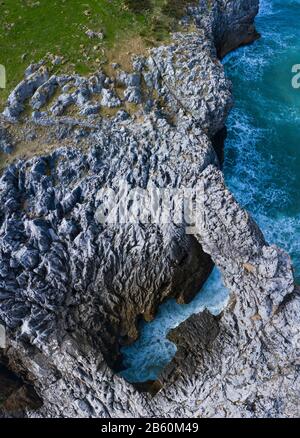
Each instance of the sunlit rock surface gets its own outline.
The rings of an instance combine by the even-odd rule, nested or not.
[[[256,38],[253,22],[258,6],[258,0],[220,1],[208,7],[206,0],[190,10],[198,26],[195,31],[174,36],[173,44],[153,50],[147,59],[134,59],[134,75],[120,74],[118,78],[98,76],[91,78],[49,78],[43,66],[31,66],[23,83],[12,92],[1,123],[22,120],[24,101],[31,98],[32,114],[22,127],[18,143],[44,142],[47,154],[17,161],[2,172],[0,183],[1,214],[0,219],[0,321],[6,327],[7,347],[3,353],[11,369],[33,384],[44,405],[40,409],[27,411],[28,416],[62,417],[175,416],[296,416],[299,373],[296,364],[299,345],[299,294],[295,291],[291,262],[285,253],[267,244],[258,228],[246,212],[242,210],[225,187],[218,158],[211,142],[213,136],[223,128],[232,103],[230,84],[217,57],[237,46]],[[189,302],[210,274],[213,265],[211,259],[218,266],[231,293],[231,300],[223,315],[214,317],[206,311],[184,322],[170,337],[179,344],[177,355],[160,377],[160,392],[154,397],[138,390],[115,373],[121,367],[120,346],[136,339],[138,318],[152,320],[159,304],[167,298],[174,297],[180,302]],[[185,223],[161,225],[103,225],[96,221],[95,214],[103,199],[97,195],[102,188],[115,188],[122,179],[132,188],[146,188],[149,184],[163,188],[195,188],[200,181],[204,190],[200,198],[205,225],[197,235],[187,235]],[[125,100],[138,102],[143,101],[132,115],[126,111]],[[54,87],[62,90],[53,106],[46,105]],[[127,91],[122,98],[116,95],[117,82],[121,80]],[[96,114],[99,105],[112,112],[110,118]],[[69,107],[75,107],[77,115],[64,115]],[[147,90],[139,84],[142,76]]]

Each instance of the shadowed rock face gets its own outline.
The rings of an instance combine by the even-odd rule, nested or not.
[[[252,0],[244,1],[242,6],[234,0],[228,0],[224,2],[214,2],[214,18],[213,25],[215,37],[215,42],[219,58],[223,58],[226,54],[240,46],[248,44],[254,41],[260,37],[254,26],[252,17],[258,13],[258,2]]]
[[[0,418],[10,416],[24,416],[25,409],[38,409],[43,404],[35,392],[33,387],[25,383],[18,377],[7,369],[4,365],[0,364]]]
[[[42,156],[15,162],[3,171],[0,181],[0,319],[7,329],[6,358],[9,368],[33,382],[44,406],[30,416],[103,417],[134,416],[195,416],[272,415],[296,415],[296,406],[289,386],[299,378],[294,363],[299,332],[297,323],[299,300],[295,293],[291,264],[288,256],[277,248],[268,246],[255,223],[240,207],[225,187],[218,158],[211,141],[216,145],[232,103],[230,85],[217,58],[216,43],[220,54],[245,42],[245,35],[251,32],[258,1],[220,1],[208,4],[204,1],[190,11],[198,26],[197,31],[175,35],[171,45],[151,50],[150,57],[134,59],[134,75],[118,72],[117,78],[105,78],[102,73],[92,78],[50,78],[40,65],[30,67],[22,84],[11,95],[4,115],[10,120],[22,117],[23,97],[32,98],[33,117],[22,128],[26,141],[33,128],[38,141],[47,143],[48,137],[39,137],[37,126],[47,126],[47,133],[58,146],[67,138],[70,144]],[[190,300],[199,289],[212,270],[212,260],[222,271],[225,284],[233,293],[232,304],[219,321],[207,314],[193,317],[171,336],[182,345],[175,360],[161,377],[163,387],[153,400],[148,394],[140,393],[112,372],[120,367],[119,346],[134,340],[138,335],[136,323],[139,318],[152,319],[159,303],[172,296],[183,302]],[[141,211],[137,213],[138,221],[133,224],[103,224],[96,220],[95,213],[104,202],[103,189],[117,189],[121,180],[128,193],[134,188],[189,188],[194,193],[199,182],[204,189],[199,199],[206,224],[198,235],[187,235],[185,221],[160,225],[143,223]],[[97,94],[101,106],[118,107],[116,112],[109,120],[92,114],[91,106]],[[135,115],[125,114],[122,104],[133,96],[142,96],[142,102]],[[55,84],[62,91],[56,102],[48,109],[43,107]],[[81,114],[76,117],[65,117],[63,110],[74,104]],[[116,95],[117,85],[121,80],[127,91],[122,98]],[[275,391],[279,374],[285,377],[280,394]],[[258,409],[249,409],[257,396],[260,400]],[[233,41],[231,28],[240,37]],[[68,81],[77,89],[68,92]],[[258,378],[255,373],[257,363],[259,367]],[[124,211],[131,209],[128,201]],[[245,357],[240,351],[249,351]]]
[[[0,402],[2,406],[4,402],[5,402],[10,395],[20,387],[20,382],[10,373],[8,371],[3,365],[0,365],[0,378],[1,376],[0,385]]]

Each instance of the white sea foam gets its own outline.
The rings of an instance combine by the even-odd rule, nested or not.
[[[275,243],[285,249],[292,255],[298,277],[300,270],[300,234],[299,209],[295,209],[298,198],[297,189],[297,182],[299,151],[289,146],[289,141],[296,142],[295,137],[299,131],[300,103],[292,93],[289,74],[290,73],[289,60],[293,58],[299,47],[299,39],[282,18],[291,15],[297,24],[295,13],[299,12],[300,0],[284,2],[283,0],[263,0],[257,23],[258,28],[262,33],[262,38],[258,43],[235,52],[225,59],[225,65],[228,74],[234,82],[234,88],[238,94],[235,107],[228,120],[228,128],[229,134],[226,147],[225,174],[227,184],[240,203],[250,211],[263,231],[268,242]],[[277,140],[283,132],[282,140]],[[293,135],[293,139],[288,137]]]
[[[263,229],[266,240],[270,243],[276,243],[280,247],[284,249],[293,256],[293,264],[296,272],[300,272],[300,238],[299,240],[300,232],[300,214],[293,217],[289,217],[285,215],[283,215],[274,219],[262,214],[258,214],[256,219],[262,229]]]
[[[272,15],[274,13],[274,9],[272,0],[260,0],[259,14],[257,15],[260,17],[264,17],[268,15]]]

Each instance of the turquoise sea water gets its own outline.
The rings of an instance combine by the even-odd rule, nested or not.
[[[227,74],[232,79],[235,102],[235,106],[228,120],[228,138],[226,144],[224,172],[227,184],[238,200],[253,216],[259,225],[269,243],[274,243],[283,248],[291,255],[295,269],[296,280],[300,281],[300,89],[292,88],[292,66],[300,63],[300,0],[262,0],[260,12],[255,25],[263,37],[254,44],[231,53],[224,61]]]
[[[292,89],[292,66],[300,63],[300,0],[262,0],[260,11],[256,24],[263,38],[252,45],[238,50],[228,55],[224,62],[227,74],[232,80],[235,99],[235,106],[228,120],[228,138],[226,142],[224,172],[227,184],[242,206],[248,209],[261,227],[269,243],[275,243],[289,252],[293,260],[296,278],[300,279],[300,89]],[[156,379],[165,365],[171,361],[176,352],[176,346],[165,338],[167,333],[194,313],[198,313],[206,307],[214,314],[218,314],[226,305],[228,298],[228,292],[221,283],[220,273],[215,269],[203,290],[189,305],[178,305],[174,300],[170,300],[161,306],[155,320],[150,323],[141,323],[139,340],[132,345],[122,349],[124,364],[127,368],[121,375],[132,383]]]

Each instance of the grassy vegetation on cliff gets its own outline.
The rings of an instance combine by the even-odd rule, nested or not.
[[[93,71],[101,65],[118,57],[121,53],[128,59],[130,53],[142,52],[145,48],[155,44],[167,38],[170,32],[178,27],[178,18],[183,15],[187,5],[196,0],[0,0],[0,64],[5,66],[7,73],[7,90],[0,90],[0,105],[4,101],[9,91],[22,79],[24,70],[31,62],[35,62],[45,57],[50,59],[51,55],[63,57],[63,63],[54,68],[60,70],[75,71],[82,74]],[[104,38],[89,38],[85,33],[89,30],[103,33]]]

